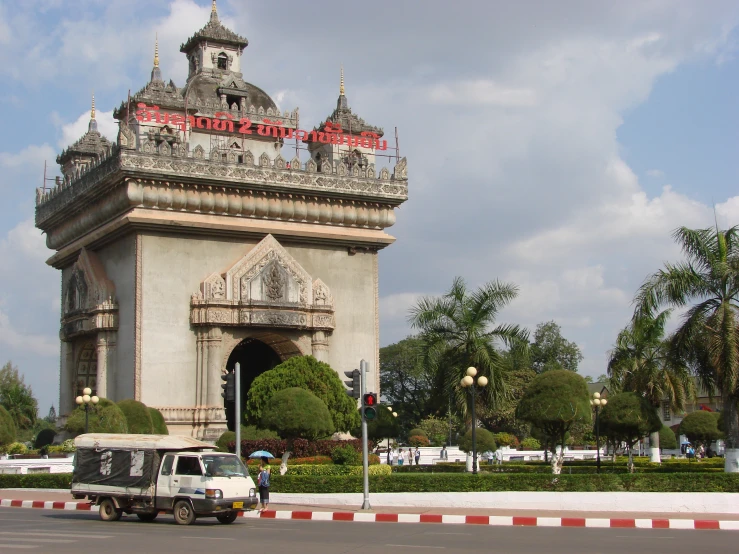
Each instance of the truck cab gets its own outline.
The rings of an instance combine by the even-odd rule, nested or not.
[[[87,434],[75,438],[76,452],[71,491],[76,498],[87,498],[100,508],[100,518],[106,521],[117,521],[123,513],[136,515],[143,521],[153,521],[161,512],[173,514],[176,522],[185,525],[193,523],[197,517],[216,517],[221,523],[232,523],[241,511],[253,509],[257,504],[255,485],[242,461],[233,454],[217,452],[212,445],[186,437],[147,435]]]

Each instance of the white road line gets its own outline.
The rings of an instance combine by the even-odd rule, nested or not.
[[[53,539],[31,538],[14,538],[6,537],[5,540],[16,542],[23,542],[46,543],[63,543],[67,544],[74,543],[78,542],[78,540],[68,539]]]
[[[200,536],[183,536],[180,538],[187,539],[193,539],[214,540],[219,540],[234,541],[237,539],[220,537]]]
[[[387,544],[384,546],[395,547],[420,548],[431,549],[446,549],[446,547],[440,546],[431,546],[421,545],[401,544]]]
[[[80,537],[79,533],[73,533],[57,532],[51,529],[46,531],[38,530],[30,530],[24,531],[18,531],[14,532],[8,531],[0,531],[0,535],[13,535],[36,536],[48,537],[50,533],[59,537],[71,537],[77,539]],[[113,538],[113,535],[109,535],[91,534],[85,533],[85,538],[103,539],[108,538]]]
[[[37,545],[20,545],[8,544],[0,543],[0,548],[5,549],[36,549],[40,547]]]

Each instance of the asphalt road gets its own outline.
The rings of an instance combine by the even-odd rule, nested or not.
[[[331,554],[372,551],[387,552],[473,552],[503,554],[620,554],[624,552],[685,554],[698,552],[731,551],[739,538],[739,532],[729,531],[501,527],[466,525],[326,522],[254,519],[240,518],[232,525],[223,525],[212,519],[202,519],[187,527],[175,525],[171,516],[160,516],[154,523],[142,523],[134,516],[125,517],[119,522],[107,523],[99,520],[96,512],[71,512],[9,508],[0,508],[0,552],[5,554],[37,550],[62,554],[100,553],[115,554],[175,553],[179,554],[247,551],[256,552],[298,552],[302,554]]]

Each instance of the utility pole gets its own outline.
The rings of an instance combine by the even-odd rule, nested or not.
[[[362,450],[363,452],[363,499],[362,510],[371,510],[369,498],[368,463],[368,438],[367,421],[365,417],[365,408],[363,400],[361,407]],[[360,371],[361,393],[363,399],[366,392],[366,381],[368,369],[368,364],[363,358],[360,363]]]
[[[241,411],[241,381],[240,364],[238,361],[235,365],[235,441],[236,439],[235,452],[236,456],[240,459],[241,457]]]

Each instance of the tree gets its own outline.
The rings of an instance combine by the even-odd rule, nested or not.
[[[19,375],[18,369],[9,361],[0,370],[0,405],[4,406],[13,419],[17,430],[32,428],[37,418],[37,401],[33,395],[31,387],[26,385],[23,377]]]
[[[485,410],[479,415],[479,419],[485,427],[494,431],[507,432],[520,437],[528,436],[530,425],[516,418],[516,408],[528,387],[537,375],[532,369],[513,369],[505,372],[506,394],[493,409]]]
[[[478,453],[491,452],[495,452],[498,447],[492,433],[486,429],[478,428],[476,430],[476,445]],[[473,452],[472,436],[472,430],[470,429],[460,438],[459,445],[459,449],[464,452],[470,454]]]
[[[608,370],[612,386],[621,391],[635,393],[644,396],[657,410],[664,400],[669,401],[672,411],[683,412],[688,399],[694,397],[694,385],[687,364],[671,350],[669,341],[664,338],[664,330],[671,311],[667,310],[654,317],[646,315],[635,320],[618,334],[616,345],[609,355]],[[650,435],[651,460],[660,463],[659,444],[659,429]]]
[[[112,401],[101,397],[97,405],[90,405],[88,414],[89,420],[88,432],[93,433],[112,433],[123,434],[128,433],[128,429],[126,417],[120,407]],[[80,406],[71,412],[66,422],[65,429],[72,434],[76,436],[85,432],[85,411],[83,406]]]
[[[127,399],[118,402],[117,404],[125,416],[129,433],[136,434],[152,434],[154,429],[150,413],[146,405],[138,401],[131,399]]]
[[[150,416],[152,421],[153,429],[153,433],[160,435],[169,435],[169,431],[163,416],[161,412],[155,408],[147,407]]]
[[[380,404],[376,408],[377,417],[367,423],[367,428],[368,438],[376,443],[384,439],[389,439],[398,438],[400,433],[400,428],[397,421],[397,417],[393,416],[393,412],[385,405]],[[357,437],[361,437],[361,426],[354,430],[352,434]]]
[[[380,349],[380,381],[383,401],[392,407],[398,415],[397,421],[399,426],[406,431],[416,422],[426,417],[440,408],[438,404],[434,406],[432,399],[433,377],[427,366],[423,362],[423,343],[421,339],[412,336]]]
[[[587,423],[591,421],[591,409],[587,385],[582,377],[569,370],[550,370],[538,375],[527,389],[516,410],[516,418],[529,422],[543,432],[544,436],[553,440],[553,446],[560,446],[559,454],[553,450],[552,463],[552,470],[555,475],[561,473],[567,434],[576,423]],[[533,435],[540,440],[539,436]]]
[[[0,446],[13,443],[16,439],[16,428],[12,417],[4,407],[0,404]]]
[[[674,335],[672,345],[676,354],[690,360],[704,388],[709,391],[716,389],[722,394],[726,431],[725,472],[739,472],[739,414],[737,410],[739,375],[739,321],[737,312],[739,308],[739,225],[724,231],[711,229],[693,230],[683,227],[676,230],[673,235],[688,260],[675,264],[667,263],[664,268],[651,275],[640,288],[635,299],[634,320],[655,314],[664,305],[679,308],[689,307]]]
[[[690,413],[684,418],[680,424],[680,433],[686,436],[690,442],[697,445],[702,444],[707,450],[712,442],[722,437],[722,434],[718,428],[717,419],[711,412],[701,410]]]
[[[287,441],[286,451],[283,456],[280,471],[282,475],[287,471],[287,463],[294,439],[301,438],[312,440],[328,437],[334,432],[334,427],[331,414],[325,403],[310,391],[299,387],[292,387],[276,392],[271,398],[268,406],[264,409],[261,422],[262,427],[276,432]]]
[[[449,422],[432,416],[429,416],[420,422],[418,426],[420,429],[424,431],[432,446],[440,446],[448,442],[449,430]]]
[[[629,450],[629,460],[628,465],[630,473],[634,471],[633,457],[633,445],[642,438],[661,429],[662,423],[654,406],[644,397],[632,392],[622,392],[609,397],[607,405],[601,409],[599,420],[600,429],[608,438],[615,442],[625,442]]]
[[[346,394],[346,389],[339,376],[328,364],[320,362],[311,356],[298,356],[287,360],[273,369],[262,374],[255,378],[250,388],[245,407],[246,422],[259,426],[263,418],[264,410],[270,406],[274,395],[281,390],[298,387],[309,391],[322,400],[329,410],[336,431],[349,432],[361,424],[356,402]]]
[[[530,348],[530,355],[533,370],[537,373],[553,370],[567,370],[575,372],[583,358],[580,350],[576,343],[568,341],[561,335],[561,327],[553,321],[538,324],[534,334],[534,340]]]
[[[420,330],[423,343],[424,363],[432,373],[434,403],[438,406],[447,405],[451,396],[458,412],[467,418],[469,395],[459,385],[459,381],[465,374],[467,367],[475,366],[479,374],[488,378],[488,384],[480,394],[481,409],[494,407],[503,396],[505,391],[503,358],[496,348],[500,344],[508,347],[528,342],[528,333],[516,325],[494,324],[499,312],[516,297],[518,289],[513,285],[495,281],[484,285],[475,291],[469,291],[464,279],[456,277],[450,290],[441,297],[422,297],[410,311],[409,320],[413,327]]]
[[[664,425],[663,424],[659,432],[659,444],[661,449],[665,449],[670,450],[677,449],[677,439],[672,429]]]

